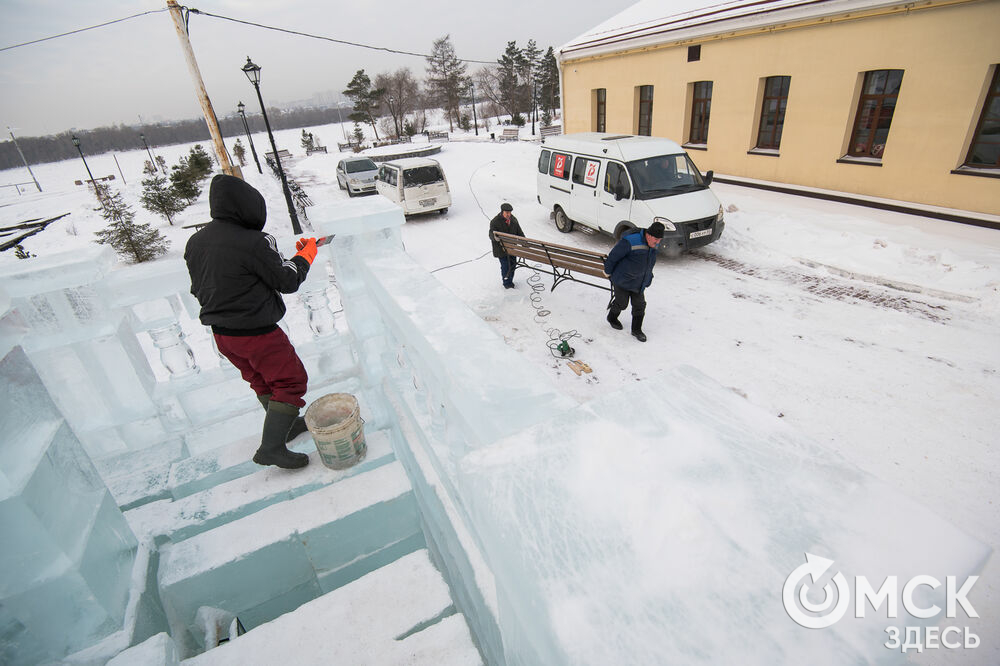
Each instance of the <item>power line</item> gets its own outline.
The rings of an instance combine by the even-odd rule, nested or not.
[[[109,21],[99,24],[78,29],[63,33],[0,48],[0,52],[34,44],[67,36],[122,22],[147,15],[169,11],[166,7],[165,9],[151,10],[122,18]]]
[[[202,11],[194,8],[189,8],[190,13],[202,15],[233,22],[265,29],[346,45],[404,55],[414,56],[429,59],[429,55],[384,47],[374,46],[319,35],[252,22]],[[481,64],[496,64],[495,61],[485,61],[457,58],[461,62]]]
[[[428,59],[430,55],[353,42],[259,23],[216,14],[192,8],[182,7],[186,14],[195,14],[274,31],[351,46],[396,54],[413,56]],[[0,48],[0,52],[59,38],[122,22],[143,16],[160,12],[169,11],[169,7],[144,12],[67,32]],[[495,64],[495,61],[486,61],[457,58],[461,62],[480,64]]]

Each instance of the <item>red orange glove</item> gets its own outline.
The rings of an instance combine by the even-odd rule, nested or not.
[[[296,248],[298,251],[295,256],[301,256],[311,265],[316,257],[318,250],[315,238],[301,238],[296,243]]]

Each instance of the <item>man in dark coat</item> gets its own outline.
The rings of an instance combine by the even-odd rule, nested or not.
[[[307,385],[307,373],[289,340],[277,323],[286,312],[281,293],[294,293],[305,279],[317,252],[315,238],[301,239],[297,242],[298,253],[288,261],[278,252],[275,239],[262,231],[266,220],[266,204],[261,194],[241,179],[227,175],[216,175],[211,184],[209,198],[212,221],[189,239],[184,256],[192,282],[191,292],[201,304],[200,321],[211,328],[219,351],[235,365],[254,391],[266,411],[260,447],[253,457],[254,463],[298,469],[308,464],[308,455],[288,451],[285,443],[307,429],[299,415]]]
[[[609,306],[607,320],[614,329],[621,330],[623,326],[617,317],[630,301],[632,306],[631,334],[643,343],[648,339],[641,329],[646,306],[644,291],[651,283],[653,275],[652,270],[656,260],[657,247],[664,234],[664,225],[655,221],[648,229],[635,231],[622,237],[609,254],[604,264],[605,273],[609,276],[613,287],[613,294]]]
[[[509,289],[514,287],[513,280],[516,259],[506,254],[503,248],[493,235],[497,231],[523,237],[525,236],[519,225],[517,218],[512,215],[512,205],[504,202],[501,206],[501,212],[490,221],[489,235],[492,245],[493,256],[499,259],[503,287]]]

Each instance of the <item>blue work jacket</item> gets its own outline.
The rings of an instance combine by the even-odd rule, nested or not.
[[[657,250],[648,246],[645,240],[645,230],[643,229],[622,237],[609,254],[604,263],[604,270],[610,277],[612,284],[619,288],[631,291],[640,292],[650,285],[653,275],[652,270],[656,260]]]

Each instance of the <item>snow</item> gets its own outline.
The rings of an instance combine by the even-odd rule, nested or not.
[[[712,186],[726,209],[726,231],[719,241],[696,253],[657,263],[644,329],[650,340],[644,346],[603,322],[608,293],[568,282],[549,292],[550,278],[517,271],[514,290],[503,290],[486,234],[488,220],[509,200],[527,236],[607,253],[614,241],[602,235],[560,234],[535,200],[537,142],[493,143],[481,130],[479,139],[460,133],[436,155],[449,180],[454,204],[446,215],[411,216],[400,230],[407,253],[493,329],[497,337],[573,400],[584,404],[657,379],[677,366],[690,365],[816,443],[996,549],[1000,544],[1000,459],[995,450],[1000,419],[1000,231],[719,183]],[[71,183],[85,174],[80,159],[32,167],[45,193],[0,188],[2,224],[73,213],[23,244],[38,256],[92,247],[93,233],[104,225],[92,194]],[[117,155],[128,182],[123,194],[135,205],[138,219],[153,222],[172,242],[168,257],[179,258],[191,231],[180,227],[208,220],[207,192],[171,226],[138,207],[144,150]],[[993,627],[1000,612],[1000,571],[994,556],[970,597],[981,618],[967,621],[984,645],[964,654],[976,663],[998,663],[1000,650]],[[297,158],[286,169],[318,205],[364,205],[369,196],[349,201],[337,186],[334,170],[342,155],[333,152]],[[260,176],[250,161],[243,176],[263,193],[269,205],[268,231],[287,247],[292,237],[280,185],[268,172]],[[630,474],[649,484],[656,466],[602,465],[581,460],[579,484],[606,481],[627,487]],[[570,343],[595,372],[577,376],[545,344],[554,333],[577,331]],[[621,529],[633,531],[656,512],[639,498],[625,498],[632,508]],[[95,176],[117,173],[110,155],[87,156]],[[277,142],[299,156],[298,129],[277,132]],[[309,129],[326,145],[337,146],[339,125]],[[156,147],[171,164],[191,146]],[[0,183],[24,182],[26,171],[0,171]],[[0,269],[18,269],[11,251],[0,254]],[[290,300],[289,318],[305,318],[301,307]],[[434,316],[413,302],[414,316]],[[638,452],[643,442],[631,442],[624,450]],[[254,135],[258,147],[266,144],[266,135]],[[877,521],[888,516],[872,506]],[[194,335],[191,344],[208,344]]]

